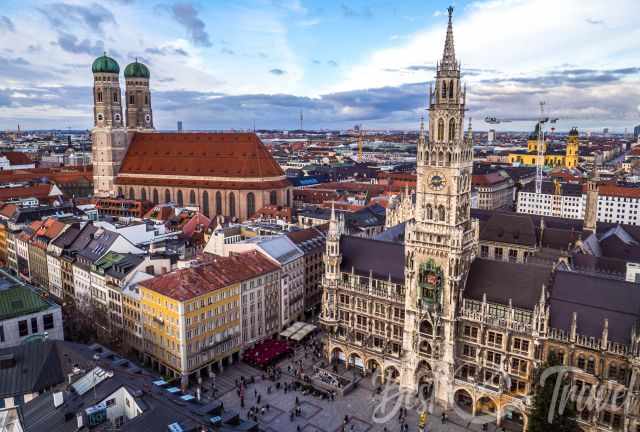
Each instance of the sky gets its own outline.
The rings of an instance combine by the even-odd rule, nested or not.
[[[467,118],[472,117],[474,130],[531,130],[542,100],[548,115],[560,118],[556,129],[602,130],[624,131],[640,122],[640,0],[489,0],[458,1],[420,0],[321,0],[98,0],[0,0],[0,129],[15,129],[19,123],[23,129],[87,129],[92,127],[91,62],[104,51],[119,62],[121,70],[135,59],[149,65],[155,128],[171,131],[181,119],[186,130],[297,128],[302,110],[304,128],[348,128],[358,124],[367,129],[417,129],[425,108],[429,84],[433,79],[436,62],[441,58],[447,23],[446,6],[453,4],[456,53],[467,85]],[[516,121],[491,126],[483,121],[487,116]]]

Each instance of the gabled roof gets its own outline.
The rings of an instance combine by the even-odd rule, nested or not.
[[[182,226],[182,231],[185,236],[191,237],[200,226],[203,231],[210,225],[211,220],[200,212],[196,212],[196,214],[191,217],[191,219]]]
[[[535,247],[537,242],[536,229],[530,217],[514,213],[496,213],[492,214],[486,222],[482,224],[482,228],[480,232],[480,239],[483,241],[489,241],[514,244],[532,247]]]

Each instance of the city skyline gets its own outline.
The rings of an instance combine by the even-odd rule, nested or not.
[[[91,128],[91,61],[105,50],[120,63],[121,69],[136,58],[150,66],[155,118],[159,129],[175,129],[177,119],[183,121],[186,129],[250,129],[255,122],[256,128],[298,128],[300,109],[304,112],[305,128],[346,128],[358,123],[369,129],[415,129],[426,104],[427,88],[444,42],[441,30],[446,21],[446,2],[408,2],[393,7],[383,2],[250,1],[212,6],[205,2],[164,3],[126,0],[115,0],[90,5],[80,2],[28,2],[8,5],[0,15],[0,32],[5,40],[0,52],[0,129],[15,128],[18,123],[27,129]],[[474,117],[474,130],[530,130],[537,114],[538,101],[545,100],[551,115],[562,118],[556,128],[564,132],[574,125],[583,130],[623,131],[640,121],[639,101],[638,32],[632,21],[640,6],[633,1],[597,2],[566,2],[494,0],[456,3],[457,57],[462,61],[468,88],[469,117]],[[530,120],[490,126],[481,120],[487,116]],[[148,25],[151,16],[155,25]]]

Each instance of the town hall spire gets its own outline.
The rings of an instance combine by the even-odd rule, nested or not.
[[[445,43],[442,60],[440,64],[440,69],[445,70],[457,70],[457,63],[455,55],[455,51],[453,35],[452,20],[452,16],[454,8],[450,5],[448,9],[448,26],[446,36]]]

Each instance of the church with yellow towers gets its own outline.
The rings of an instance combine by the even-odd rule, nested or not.
[[[551,167],[577,168],[579,157],[579,134],[577,128],[573,127],[568,135],[565,148],[549,146],[546,140],[543,142],[544,150],[544,166]],[[529,135],[527,143],[527,150],[515,151],[508,154],[508,163],[524,166],[535,166],[537,158],[538,134],[539,125],[537,124],[535,130]]]

